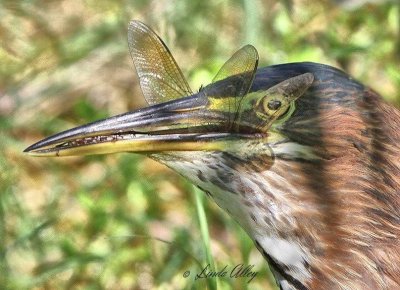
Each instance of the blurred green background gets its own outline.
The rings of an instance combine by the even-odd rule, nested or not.
[[[259,50],[261,66],[298,61],[314,61],[339,67],[379,92],[390,102],[400,105],[400,2],[396,0],[311,1],[301,0],[172,1],[122,0],[9,1],[1,0],[0,5],[0,281],[0,289],[197,289],[216,288],[210,280],[194,280],[194,274],[207,263],[192,186],[172,171],[147,158],[132,154],[70,158],[33,158],[20,153],[29,145],[48,135],[94,120],[145,106],[128,50],[126,36],[129,19],[138,19],[149,25],[164,39],[194,90],[209,82],[222,64],[241,46],[250,42]],[[210,231],[210,249],[217,270],[238,264],[253,265],[259,275],[249,284],[245,278],[218,280],[217,289],[275,289],[267,266],[243,231],[211,202],[205,200],[204,204]],[[182,278],[186,270],[193,272],[189,278]]]

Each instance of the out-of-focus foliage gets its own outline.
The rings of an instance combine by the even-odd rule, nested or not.
[[[194,279],[194,275],[206,262],[191,186],[171,171],[148,159],[132,154],[55,159],[39,159],[22,155],[22,150],[33,142],[58,131],[145,105],[129,55],[126,38],[127,25],[130,19],[139,19],[153,28],[167,43],[193,88],[209,82],[218,69],[236,49],[250,42],[259,50],[261,66],[296,61],[312,61],[330,64],[343,69],[381,93],[388,101],[400,104],[400,5],[398,1],[307,1],[303,0],[169,1],[123,0],[3,1],[0,6],[0,289],[55,289],[74,288],[107,289],[204,289],[209,282]],[[266,289],[271,277],[264,262],[242,230],[212,203],[205,202],[211,234],[211,251],[218,270],[241,263],[254,265],[258,275],[249,285],[245,278],[219,280],[218,289]],[[188,278],[182,278],[187,269],[193,274]]]

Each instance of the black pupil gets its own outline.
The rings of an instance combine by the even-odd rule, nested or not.
[[[281,102],[277,100],[272,100],[270,101],[269,101],[267,105],[270,110],[276,110],[280,108],[281,104]]]

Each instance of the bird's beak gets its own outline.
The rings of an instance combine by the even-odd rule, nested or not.
[[[67,130],[44,139],[26,148],[24,152],[34,156],[69,156],[123,152],[150,153],[168,151],[196,151],[203,150],[218,151],[228,147],[230,142],[238,138],[251,138],[250,135],[229,133],[229,116],[220,111],[207,109],[209,100],[204,93],[200,92],[194,95],[163,103],[112,117]]]

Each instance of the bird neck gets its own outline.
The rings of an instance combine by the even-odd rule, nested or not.
[[[376,210],[377,198],[371,199],[370,193],[360,191],[358,185],[366,182],[364,176],[354,173],[362,167],[355,166],[351,171],[347,165],[357,163],[355,158],[345,156],[322,162],[317,160],[306,163],[293,160],[277,159],[273,162],[264,157],[253,160],[251,167],[245,170],[236,164],[249,167],[229,153],[201,152],[193,160],[193,154],[180,152],[178,159],[171,155],[164,163],[192,181],[238,222],[254,241],[257,247],[267,260],[283,289],[332,289],[340,285],[345,289],[354,289],[379,287],[383,281],[376,269],[387,256],[375,249],[383,249],[394,256],[399,249],[397,224],[400,218],[397,210],[381,203]],[[259,165],[268,163],[265,171]],[[389,214],[389,220],[382,219]]]
[[[313,218],[309,209],[313,208],[311,202],[307,204],[298,200],[302,197],[296,182],[302,176],[293,173],[294,178],[290,183],[287,178],[292,166],[291,161],[275,160],[268,154],[263,154],[258,150],[247,150],[256,153],[241,160],[243,154],[236,155],[226,152],[197,152],[194,159],[192,153],[188,152],[171,153],[153,157],[176,171],[187,178],[201,189],[240,224],[253,240],[258,248],[264,255],[274,270],[277,276],[282,282],[287,280],[298,286],[305,285],[311,277],[309,266],[313,249],[320,247],[316,241],[316,233],[306,232],[301,232],[302,223],[305,219],[309,224]]]

